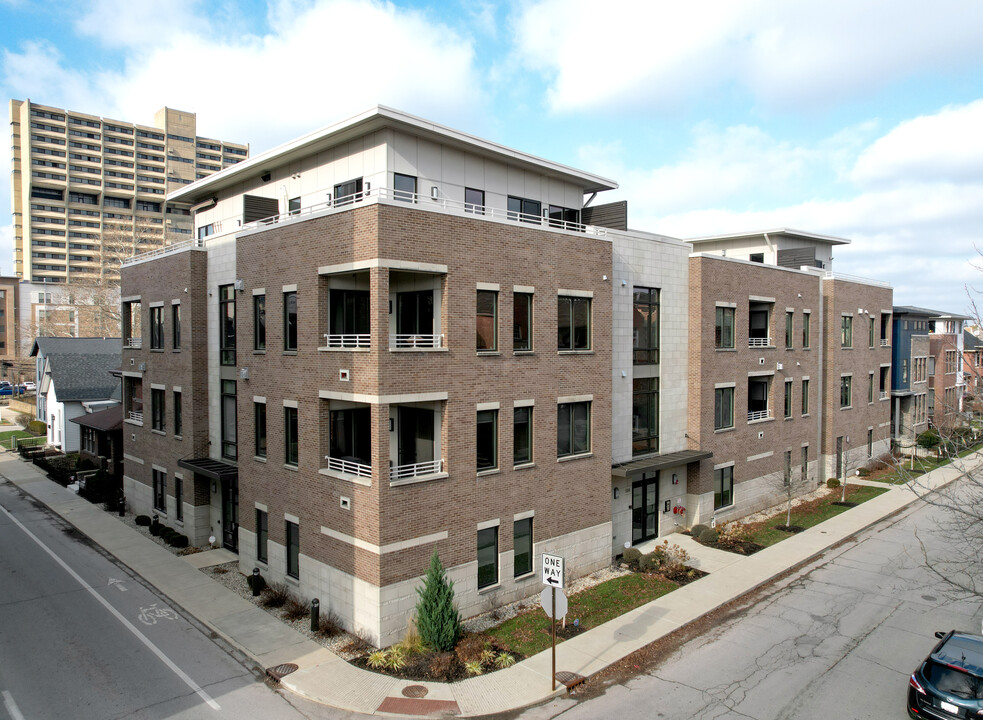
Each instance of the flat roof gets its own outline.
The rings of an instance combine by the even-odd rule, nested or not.
[[[534,170],[548,176],[581,184],[587,193],[619,188],[618,184],[612,180],[550,161],[381,105],[340,122],[332,124],[249,158],[168,194],[167,201],[196,202],[217,192],[237,184],[246,176],[259,176],[266,172],[387,127],[395,128],[412,134],[432,138],[442,143],[460,148],[472,153],[505,161]]]
[[[849,239],[807,232],[789,228],[777,228],[775,229],[723,234],[687,239],[688,243],[697,244],[726,240],[747,239],[761,237],[768,235],[782,235],[819,242],[832,245],[852,244]]]

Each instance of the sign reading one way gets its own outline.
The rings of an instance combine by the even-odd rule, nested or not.
[[[543,554],[542,559],[542,583],[550,587],[559,588],[564,588],[564,560],[562,557]]]

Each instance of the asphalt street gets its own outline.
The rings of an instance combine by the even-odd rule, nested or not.
[[[955,599],[925,568],[916,534],[931,549],[943,549],[944,540],[933,533],[941,512],[918,502],[900,515],[888,518],[755,596],[754,602],[735,609],[726,620],[668,654],[656,665],[640,668],[638,677],[607,687],[600,696],[582,700],[562,698],[518,714],[526,720],[561,717],[565,720],[593,720],[597,718],[691,720],[726,718],[769,720],[828,718],[908,718],[904,706],[909,674],[937,642],[933,632],[955,628],[980,633],[983,599]]]
[[[0,719],[45,718],[50,720],[86,718],[309,718],[264,684],[260,671],[189,619],[100,550],[93,548],[81,534],[6,482],[0,481]]]

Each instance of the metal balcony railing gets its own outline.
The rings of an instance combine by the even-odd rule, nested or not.
[[[886,391],[880,391],[879,394],[879,398],[882,400],[887,398],[888,394]]]
[[[336,334],[324,333],[326,347],[333,348],[369,349],[370,345],[370,334]]]
[[[888,347],[889,345],[889,340],[886,338],[881,338],[880,341],[880,346],[883,347]]]
[[[772,344],[770,337],[757,338],[759,337],[750,337],[748,341],[748,347],[770,347]]]
[[[390,347],[397,349],[432,348],[438,348],[442,347],[443,334],[432,335],[418,334],[395,334],[390,336]]]
[[[441,472],[442,464],[442,460],[438,459],[433,461],[411,464],[394,466],[390,468],[390,480],[396,480],[422,476],[429,475]]]
[[[142,348],[142,337],[130,337],[125,339],[123,347],[133,349],[138,349]]]
[[[770,419],[772,416],[770,410],[763,410],[761,411],[749,411],[747,414],[747,418],[748,422],[759,420]]]
[[[139,422],[143,423],[143,412],[131,411],[128,412],[128,419]]]
[[[328,469],[334,471],[356,476],[370,478],[371,476],[371,466],[348,459],[325,456],[325,458],[328,462]]]

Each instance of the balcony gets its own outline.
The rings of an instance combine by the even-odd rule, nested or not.
[[[887,399],[888,395],[888,393],[887,392],[883,390],[879,392],[879,400],[883,400]]]
[[[757,411],[749,411],[747,414],[747,420],[748,422],[764,420],[771,419],[772,417],[770,410],[759,410]]]
[[[142,348],[142,337],[132,337],[124,339],[123,349],[138,349]]]
[[[371,466],[358,462],[356,458],[347,457],[339,458],[330,456],[324,456],[328,463],[328,469],[332,471],[365,478],[371,478]]]
[[[767,337],[750,337],[748,341],[748,348],[756,348],[771,347],[772,343],[771,338]]]
[[[136,422],[143,423],[143,413],[138,411],[130,410],[127,414],[127,419]]]
[[[431,461],[402,465],[397,465],[390,468],[390,480],[393,481],[425,476],[436,474],[441,472],[442,468],[442,460],[439,459]]]
[[[889,347],[889,340],[886,338],[881,338],[880,341],[880,346],[883,347]]]
[[[324,333],[325,341],[325,347],[329,349],[370,349],[370,334],[340,334]]]
[[[433,349],[442,347],[443,338],[443,334],[392,334],[390,337],[390,348],[397,349]]]

